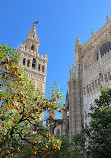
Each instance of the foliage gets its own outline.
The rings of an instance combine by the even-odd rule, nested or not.
[[[62,136],[61,139],[62,140],[61,147],[61,151],[59,155],[60,158],[84,158],[84,138],[81,136],[83,136],[82,132],[79,136],[79,134],[76,135],[74,139],[73,139],[71,143],[69,142],[69,138],[66,136]],[[77,145],[81,145],[82,147],[81,149],[80,146]]]
[[[61,103],[62,94],[58,90],[57,86],[54,85],[53,89],[54,93],[54,98],[46,99],[43,95],[39,89],[35,90],[35,88],[28,79],[25,74],[25,70],[17,64],[19,60],[19,53],[15,52],[15,49],[12,49],[6,45],[0,45],[0,107],[1,105],[0,114],[0,147],[1,157],[5,158],[10,157],[33,158],[38,157],[59,157],[60,150],[61,144],[61,140],[57,140],[42,124],[42,120],[43,112],[47,110],[47,111],[54,110],[61,107]]]
[[[74,152],[74,157],[77,158],[84,158],[85,150],[85,139],[86,141],[84,134],[84,128],[82,128],[81,132],[73,136],[75,137],[72,138],[72,142],[71,142]]]
[[[92,113],[90,113],[90,115],[92,119],[90,123],[90,125],[88,129],[86,134],[89,145],[88,146],[88,154],[91,155],[92,158],[103,158],[105,157],[110,158],[111,156],[111,88],[103,88],[102,86],[101,90],[101,94],[100,98],[95,100],[95,102],[96,106],[92,107],[94,106],[91,107]]]
[[[71,144],[70,144],[69,140],[67,136],[62,136],[61,141],[62,139],[62,143],[61,146],[62,144],[61,149],[61,154],[60,152],[61,158],[63,157],[64,158],[74,158],[74,151]]]
[[[101,87],[101,94],[100,98],[95,100],[95,105],[92,105],[91,108],[91,113],[88,115],[91,117],[91,121],[89,125],[84,129],[82,130],[80,134],[78,134],[78,139],[76,134],[76,136],[74,136],[74,142],[76,140],[77,143],[78,140],[78,144],[76,144],[76,147],[79,152],[79,153],[84,152],[84,157],[98,158],[110,158],[111,156],[111,88],[109,88]],[[85,140],[85,144],[85,148],[82,147],[82,142],[84,142],[83,140]],[[83,149],[80,152],[79,148]],[[76,139],[75,138],[77,138],[77,141]],[[79,141],[80,139],[81,141]]]

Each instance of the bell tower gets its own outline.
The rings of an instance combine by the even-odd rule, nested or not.
[[[40,52],[39,54],[38,49],[40,44],[39,39],[37,35],[35,26],[33,25],[30,30],[28,34],[28,38],[25,39],[25,42],[24,42],[20,51],[20,58],[19,65],[20,65],[26,68],[26,72],[29,79],[32,80],[32,83],[35,87],[36,90],[38,88],[43,94],[44,96],[45,94],[46,79],[47,63],[47,55],[46,53],[44,58],[42,54],[40,57]]]
[[[39,39],[37,35],[35,26],[33,25],[28,34],[28,38],[26,39],[24,43],[25,47],[25,48],[30,49],[34,51],[38,52],[38,48],[40,44]]]

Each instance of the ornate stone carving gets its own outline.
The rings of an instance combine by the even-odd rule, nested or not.
[[[92,37],[82,46],[80,43],[79,39],[77,38],[75,49],[75,65],[74,72],[72,72],[70,68],[69,73],[69,79],[68,83],[69,91],[68,97],[67,99],[69,103],[69,122],[68,120],[69,126],[69,133],[70,141],[73,135],[81,130],[81,125],[84,121],[84,126],[89,123],[90,119],[85,115],[89,113],[90,105],[90,104],[94,103],[94,100],[99,97],[100,93],[99,86],[102,84],[107,86],[111,86],[111,81],[110,83],[111,77],[111,49],[110,51],[111,45],[111,38],[108,32],[111,32],[111,22],[107,16],[107,24],[105,24],[95,35],[92,29]],[[65,114],[64,113],[63,120],[65,119],[63,126],[65,130],[66,129],[66,125],[67,119]],[[100,50],[100,55],[98,58],[98,53]],[[66,106],[67,105],[67,101],[65,105]]]
[[[41,56],[40,58],[39,54],[41,53],[38,53],[38,48],[40,44],[39,39],[37,35],[35,26],[33,25],[30,30],[28,34],[28,38],[25,41],[22,47],[20,53],[21,51],[21,54],[19,64],[25,67],[26,69],[27,74],[29,79],[33,81],[32,83],[35,85],[35,88],[39,88],[41,90],[42,88],[42,93],[45,94],[46,77],[47,65],[47,54],[45,54],[45,57]],[[44,65],[44,71],[42,71],[41,67],[39,71],[38,69],[38,64],[41,64],[41,62],[43,67]],[[23,60],[25,59],[25,61],[23,64]]]

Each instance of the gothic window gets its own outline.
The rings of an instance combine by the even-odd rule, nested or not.
[[[35,48],[33,44],[32,43],[31,50],[35,50]]]
[[[60,131],[61,130],[57,129],[56,135],[60,136]]]
[[[93,81],[92,86],[93,90],[95,90],[94,82]]]
[[[110,51],[108,50],[111,50],[111,42],[107,42],[103,44],[100,49],[100,53],[101,57],[105,55],[103,54],[105,54]],[[97,61],[99,57],[99,56],[98,52],[97,55]]]
[[[27,64],[28,68],[30,64],[30,60],[28,59]]]
[[[32,68],[35,68],[36,64],[36,59],[34,57],[32,63]]]
[[[99,80],[102,81],[103,81],[103,76],[100,72],[99,74]]]
[[[42,72],[44,72],[44,65],[42,65]]]
[[[100,86],[100,79],[98,79],[98,86]]]
[[[23,61],[23,65],[25,65],[25,61],[26,59],[24,57]]]
[[[90,88],[90,92],[92,92],[92,88],[90,84],[89,90]]]
[[[89,93],[89,89],[87,85],[87,93]]]
[[[108,79],[111,80],[111,76],[109,71],[108,75]]]
[[[25,49],[27,49],[27,46],[25,46]]]
[[[40,63],[38,66],[38,71],[40,71]]]
[[[95,87],[98,88],[97,81],[95,81]]]
[[[106,73],[105,76],[105,81],[108,82],[108,79]]]

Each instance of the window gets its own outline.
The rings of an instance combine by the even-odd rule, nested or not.
[[[40,63],[38,66],[38,71],[40,71]]]
[[[56,135],[60,136],[60,131],[61,130],[57,129]]]
[[[103,54],[105,54],[110,51],[108,50],[111,50],[111,42],[107,42],[105,43],[101,46],[100,51],[101,57],[105,55]],[[99,57],[99,56],[98,52],[97,55],[97,61]]]
[[[32,68],[35,68],[36,64],[36,59],[34,57],[32,63]]]
[[[30,64],[30,60],[28,59],[27,64],[28,68]]]
[[[32,43],[31,50],[35,50],[35,48],[33,44]]]
[[[44,72],[44,65],[42,65],[42,72]]]
[[[25,46],[25,49],[27,49],[27,46]]]
[[[25,57],[23,60],[23,65],[25,65]]]

